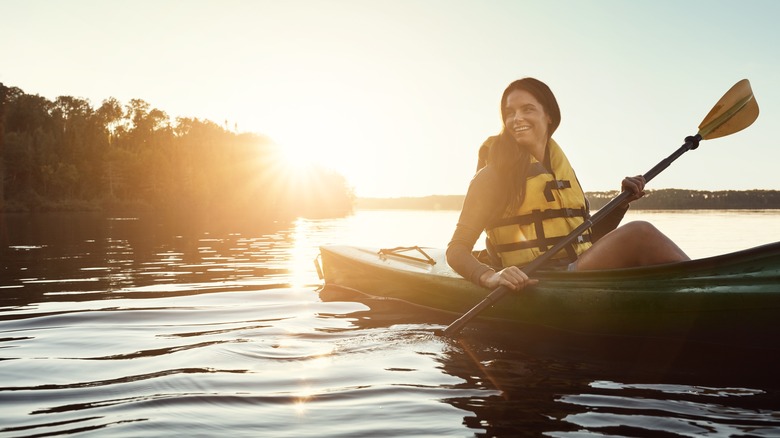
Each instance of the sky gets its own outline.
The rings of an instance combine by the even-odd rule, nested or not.
[[[704,190],[780,189],[780,155],[772,128],[780,123],[780,2],[772,0],[460,0],[115,0],[0,0],[0,82],[52,100],[61,95],[88,99],[95,108],[111,96],[124,104],[139,98],[172,117],[196,117],[269,137],[299,162],[318,162],[343,174],[361,197],[390,197],[465,194],[475,170],[478,149],[484,139],[500,131],[500,97],[505,87],[515,79],[531,76],[548,83],[560,103],[563,121],[553,137],[564,149],[586,191],[617,190],[623,176],[643,174],[683,144],[722,95],[740,79],[749,79],[762,113],[751,127],[727,137],[703,141],[648,184],[649,189],[674,188]]]

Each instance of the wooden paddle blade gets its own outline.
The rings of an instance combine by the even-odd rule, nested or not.
[[[699,135],[704,139],[712,139],[732,134],[749,126],[758,118],[759,108],[748,80],[744,79],[735,84],[715,105],[699,126]]]

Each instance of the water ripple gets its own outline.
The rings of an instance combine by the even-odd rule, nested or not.
[[[776,436],[780,430],[780,411],[772,409],[751,409],[737,406],[734,397],[743,398],[742,403],[749,403],[751,398],[766,395],[765,391],[747,388],[716,388],[682,385],[623,384],[615,382],[598,381],[591,384],[595,388],[614,392],[617,394],[576,394],[563,396],[559,400],[564,403],[586,407],[588,411],[566,416],[563,420],[595,433],[650,431],[672,433],[682,436],[730,436],[747,432],[754,436]],[[731,404],[723,405],[705,400],[728,398]]]
[[[719,374],[716,362],[705,358],[691,368],[657,367],[625,368],[648,356],[596,355],[587,344],[562,347],[514,328],[474,326],[458,339],[441,338],[433,333],[452,321],[452,315],[433,313],[388,300],[361,300],[337,290],[315,290],[319,284],[313,264],[318,245],[353,240],[363,244],[380,239],[402,240],[411,231],[443,230],[442,217],[454,224],[457,214],[383,211],[358,213],[346,219],[300,220],[293,224],[274,224],[272,229],[195,230],[175,224],[170,229],[141,220],[69,219],[69,225],[22,216],[9,222],[10,247],[0,254],[5,267],[0,293],[0,436],[96,435],[117,437],[160,436],[272,436],[276,437],[367,436],[732,436],[780,436],[779,392],[772,368],[769,380],[744,372],[747,358]],[[391,236],[396,229],[405,230],[402,236]]]

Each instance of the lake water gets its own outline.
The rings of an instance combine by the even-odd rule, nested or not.
[[[471,328],[456,340],[433,335],[452,321],[400,303],[355,301],[318,291],[320,284],[313,261],[321,244],[356,244],[381,247],[446,245],[457,219],[457,211],[362,211],[345,219],[305,220],[272,226],[159,224],[133,218],[107,218],[83,214],[4,217],[0,231],[3,243],[0,285],[0,436],[269,436],[278,437],[455,436],[780,436],[780,379],[760,365],[778,363],[777,358],[706,350],[692,360],[674,361],[648,355],[647,366],[637,368],[637,351],[606,355],[560,349],[553,345],[515,338],[511,332],[489,333]],[[679,211],[675,212],[630,212],[626,220],[641,219],[652,221],[693,257],[705,257],[780,240],[780,211]]]

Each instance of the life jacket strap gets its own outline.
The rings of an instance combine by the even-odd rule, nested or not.
[[[580,217],[587,219],[588,217],[588,209],[584,208],[571,208],[551,209],[542,211],[540,210],[534,210],[530,213],[523,215],[509,217],[500,219],[495,221],[488,226],[489,229],[504,226],[516,224],[517,225],[528,225],[534,223],[539,223],[546,219]]]
[[[555,245],[559,241],[565,238],[567,236],[561,236],[557,237],[544,237],[526,241],[494,245],[495,251],[500,253],[526,249],[535,248],[540,248],[543,252]],[[590,232],[586,232],[578,237],[566,250],[569,255],[574,254],[573,260],[576,260],[576,253],[573,253],[573,249],[572,245],[584,243],[593,241],[592,240]]]
[[[553,195],[552,190],[560,190],[568,188],[571,188],[571,182],[568,180],[551,180],[546,183],[544,191],[544,196],[548,202],[553,202],[555,199]]]

